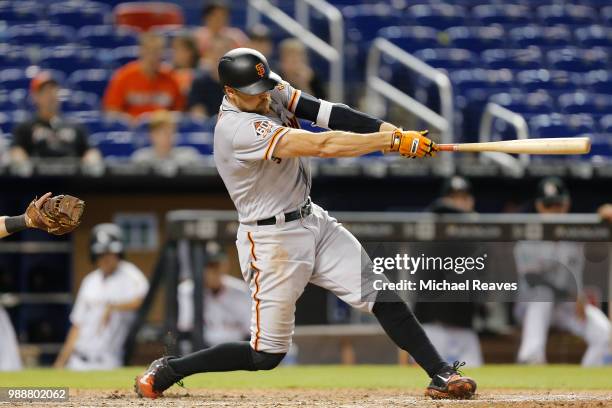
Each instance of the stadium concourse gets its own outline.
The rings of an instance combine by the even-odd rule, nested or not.
[[[53,237],[30,229],[0,241],[0,328],[14,326],[15,337],[0,329],[0,346],[7,339],[20,347],[21,361],[8,368],[48,367],[56,363],[72,321],[71,313],[81,282],[95,268],[91,232],[97,224],[112,222],[121,228],[123,245],[116,255],[136,265],[149,280],[152,293],[130,307],[140,311],[128,337],[125,362],[142,366],[172,348],[182,354],[204,345],[206,310],[195,308],[191,332],[165,335],[177,328],[176,286],[212,257],[208,244],[222,245],[214,254],[218,269],[240,278],[240,267],[234,245],[236,227],[233,204],[213,162],[213,135],[223,92],[216,69],[219,58],[232,48],[253,47],[265,54],[273,71],[304,92],[332,102],[341,102],[407,129],[426,129],[435,143],[587,136],[593,144],[588,154],[573,156],[534,156],[440,153],[431,160],[411,160],[375,152],[359,158],[312,158],[312,201],[331,211],[360,241],[432,241],[480,239],[484,241],[551,238],[590,242],[584,275],[588,285],[578,305],[608,312],[606,281],[589,280],[589,267],[604,273],[603,263],[610,258],[610,226],[596,215],[599,207],[612,201],[612,7],[610,0],[391,0],[189,0],[129,2],[117,0],[0,0],[0,215],[20,214],[37,193],[72,194],[87,201],[82,226],[69,236]],[[521,344],[521,317],[513,301],[480,303],[473,307],[450,308],[467,338],[481,343],[475,361],[485,364],[478,380],[485,388],[498,389],[480,402],[494,406],[610,405],[609,389],[598,382],[565,387],[580,367],[558,371],[558,381],[530,384],[505,382],[499,372],[487,383],[488,363],[515,364]],[[384,337],[383,330],[320,288],[309,285],[297,305],[295,343],[284,364],[413,363]],[[412,372],[404,399],[394,396],[405,384],[367,387],[364,383],[345,384],[335,400],[322,396],[314,379],[312,389],[289,382],[268,384],[278,390],[259,401],[264,406],[316,405],[321,406],[398,406],[404,403],[422,404],[421,377]],[[569,333],[552,330],[534,359],[519,362],[579,364],[590,345],[572,325]],[[120,384],[100,385],[107,405],[138,404]],[[235,388],[220,381],[211,403],[254,406],[249,398],[235,399]],[[216,210],[175,231],[172,217],[184,210]],[[526,248],[531,261],[538,251],[558,254],[556,261],[579,251],[577,244],[568,250],[540,246]],[[549,378],[547,372],[527,366],[502,366],[517,370],[515,378]],[[83,400],[75,404],[95,404],[90,387],[65,374]],[[432,217],[421,223],[424,212],[458,218],[461,228]],[[36,379],[38,371],[25,371],[10,384],[26,386],[29,373]],[[610,376],[606,367],[585,371],[585,377]],[[436,325],[436,316],[425,308],[418,317]],[[197,389],[183,404],[188,406],[207,392]],[[323,129],[304,119],[298,125],[317,133]],[[612,354],[596,355],[597,365],[612,363]],[[544,223],[535,213],[560,212]],[[202,302],[202,289],[194,288],[194,303]],[[292,395],[287,403],[277,401],[290,387]],[[568,320],[574,309],[549,321]],[[163,299],[154,296],[153,288],[166,291]],[[200,276],[193,281],[203,286],[207,278]],[[104,322],[112,311],[101,308]],[[127,368],[116,375],[136,375]]]

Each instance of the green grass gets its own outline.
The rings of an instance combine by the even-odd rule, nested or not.
[[[190,377],[184,381],[187,388],[237,389],[242,388],[395,388],[419,389],[427,385],[428,379],[419,368],[381,365],[361,365],[357,366],[309,366],[283,367],[267,372],[242,372],[201,374]],[[566,365],[534,366],[490,365],[485,367],[465,370],[465,374],[469,375],[476,379],[480,389],[492,388],[521,389],[562,389],[567,391],[588,390],[612,390],[612,367],[588,368]],[[0,373],[0,386],[37,386],[106,389],[131,389],[133,379],[143,368],[131,367],[112,371],[83,372],[57,371],[50,369],[34,369],[10,373]]]

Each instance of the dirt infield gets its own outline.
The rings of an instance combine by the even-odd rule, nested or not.
[[[174,388],[166,397],[155,400],[145,400],[137,398],[133,393],[126,390],[70,390],[70,402],[31,404],[11,404],[15,406],[73,407],[225,407],[239,408],[313,407],[371,408],[416,406],[421,407],[443,407],[447,406],[468,407],[518,407],[522,408],[533,407],[541,408],[548,407],[612,407],[612,391],[566,392],[555,390],[538,392],[531,390],[527,391],[513,390],[485,390],[472,401],[432,401],[422,396],[420,392],[413,391],[386,389],[373,390],[355,389],[310,390],[306,389],[276,390],[197,390]]]

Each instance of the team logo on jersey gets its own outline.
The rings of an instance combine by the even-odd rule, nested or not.
[[[279,83],[276,85],[276,89],[280,91],[284,90],[285,88],[284,84],[283,83]]]
[[[259,138],[265,139],[273,129],[273,123],[269,121],[255,121],[254,124],[254,128],[256,133]]]
[[[256,64],[255,69],[256,67],[257,72],[259,77],[262,78],[265,76],[265,68],[264,64],[260,62],[261,63]]]

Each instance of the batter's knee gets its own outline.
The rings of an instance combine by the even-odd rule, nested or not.
[[[251,350],[251,354],[253,371],[264,370],[269,370],[273,369],[278,366],[283,359],[287,353],[270,353],[262,352]]]

